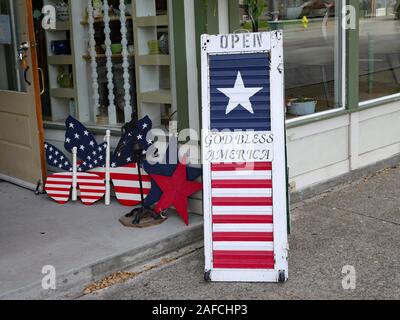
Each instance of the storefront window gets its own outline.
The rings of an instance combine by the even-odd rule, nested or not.
[[[92,126],[109,126],[116,128],[140,115],[149,115],[156,126],[167,125],[174,112],[171,83],[171,78],[174,64],[170,54],[170,14],[167,0],[107,0],[75,1],[69,0],[57,1],[33,0],[35,11],[35,30],[38,41],[39,65],[43,71],[44,78],[49,80],[42,98],[45,120],[61,123],[70,115],[76,117],[79,121]],[[45,17],[41,12],[44,4],[55,4],[57,24],[54,29],[43,27],[42,22]]]
[[[285,89],[287,109],[287,118],[290,119],[342,107],[342,100],[341,79],[343,74],[342,69],[342,57],[341,53],[342,33],[338,26],[339,17],[341,10],[341,1],[325,0],[289,0],[283,1],[269,0],[265,1],[239,0],[241,20],[241,28],[253,31],[264,31],[282,29],[284,33],[285,77]],[[256,8],[262,11],[258,18]]]
[[[365,101],[400,93],[400,0],[360,0],[360,75],[359,79],[360,89],[360,101]]]
[[[0,63],[2,67],[0,75],[0,90],[8,90],[22,92],[26,92],[26,84],[24,80],[24,73],[22,68],[19,63],[18,50],[21,43],[18,27],[19,23],[19,17],[15,1],[10,1],[0,0]]]

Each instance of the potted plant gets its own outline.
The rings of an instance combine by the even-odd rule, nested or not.
[[[244,7],[247,15],[250,17],[252,25],[252,31],[254,32],[258,32],[259,30],[259,19],[260,17],[263,13],[266,8],[266,5],[265,0],[245,0],[244,3]]]
[[[287,105],[287,112],[292,115],[298,116],[302,116],[311,114],[315,112],[317,103],[316,99],[312,98],[298,97],[299,98],[290,99]]]
[[[94,11],[93,14],[94,18],[98,18],[103,16],[103,5],[101,0],[93,0],[93,7]]]

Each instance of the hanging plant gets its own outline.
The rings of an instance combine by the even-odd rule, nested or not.
[[[263,13],[267,6],[266,5],[265,0],[244,0],[244,5],[246,13],[250,18],[251,19],[252,27],[253,32],[258,32],[259,30],[259,19]]]

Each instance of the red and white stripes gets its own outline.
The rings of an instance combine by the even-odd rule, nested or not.
[[[101,199],[105,193],[105,187],[104,180],[95,174],[85,173],[77,173],[78,195],[83,203],[86,205],[91,205]],[[73,173],[71,172],[67,172],[65,173],[57,173],[48,177],[45,187],[47,194],[59,204],[66,204],[69,200],[72,187]]]
[[[110,169],[110,176],[118,202],[125,206],[135,206],[141,202],[140,187],[137,165],[133,163],[125,166]],[[86,173],[77,173],[78,196],[85,205],[90,205],[104,197],[106,189],[105,186],[105,168],[97,168]],[[64,173],[57,173],[48,177],[45,188],[46,191],[50,197],[60,204],[64,204],[69,201],[73,182],[73,172],[66,172]],[[143,192],[145,197],[150,192],[151,186],[151,179],[149,175],[142,170]]]
[[[273,203],[272,194],[272,163],[263,163],[223,164],[212,164],[211,168],[212,174],[212,191],[211,195],[213,227],[213,262],[214,268],[221,269],[274,269],[274,253],[273,240],[274,236],[272,207]]]
[[[119,203],[125,206],[135,206],[141,202],[140,187],[138,171],[137,166],[134,162],[125,166],[114,168],[110,168],[110,178],[114,187],[115,194],[117,199]],[[151,179],[149,175],[142,169],[141,171],[143,184],[143,191],[145,198],[150,191],[151,187]],[[90,171],[90,172],[94,173],[103,179],[105,179],[105,168],[97,168]]]

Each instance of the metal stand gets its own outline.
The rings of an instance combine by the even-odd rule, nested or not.
[[[139,225],[142,219],[150,217],[156,220],[163,220],[166,218],[162,215],[158,215],[152,210],[144,206],[144,201],[143,182],[141,169],[141,165],[142,161],[145,156],[139,142],[135,136],[133,136],[134,140],[133,148],[133,152],[134,162],[136,163],[138,170],[139,183],[141,199],[141,203],[139,207],[135,208],[129,213],[124,217],[131,219],[132,217],[132,225]],[[130,121],[132,122],[126,124],[123,128],[126,132],[127,130],[132,131],[134,130],[134,120]]]
[[[134,209],[126,216],[128,217],[132,217],[132,224],[137,225],[139,225],[142,219],[147,217],[151,217],[155,220],[162,220],[164,219],[163,215],[156,214],[153,210],[149,209],[144,206],[144,199],[143,186],[142,175],[140,167],[141,162],[139,157],[136,162],[137,163],[138,171],[139,182],[141,198],[141,202],[140,207]]]
[[[128,216],[132,216],[133,220],[132,223],[136,225],[140,224],[140,223],[142,219],[150,214],[152,215],[152,216],[156,214],[151,210],[144,207],[144,202],[143,183],[141,169],[140,165],[141,163],[140,158],[135,160],[138,168],[139,185],[140,189],[141,201],[140,207],[133,209],[128,215]],[[136,153],[135,156],[136,158]]]

